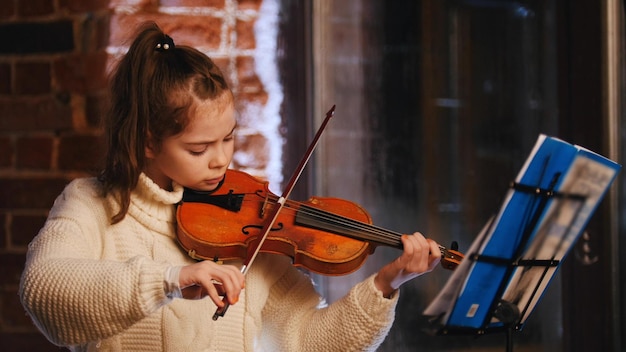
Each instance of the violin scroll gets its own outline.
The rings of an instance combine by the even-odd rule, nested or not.
[[[441,259],[440,264],[444,269],[453,270],[459,265],[464,257],[462,253],[458,251],[458,245],[456,241],[453,241],[449,249],[442,246],[440,246],[441,254]]]

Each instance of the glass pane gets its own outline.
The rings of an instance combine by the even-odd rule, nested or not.
[[[321,111],[315,115],[322,117],[324,109],[336,104],[336,112],[317,153],[317,181],[315,194],[350,199],[366,208],[376,225],[402,233],[420,231],[446,246],[457,240],[461,252],[469,246],[483,225],[498,209],[509,184],[521,167],[539,133],[554,134],[557,126],[554,9],[554,1],[411,0],[399,1],[369,0],[325,1],[315,2],[316,105]],[[421,331],[427,324],[420,314],[445,283],[451,272],[440,269],[403,287],[395,324],[381,351],[413,350],[418,347],[431,351],[502,350],[505,340],[503,335],[455,337],[432,336]],[[515,334],[516,350],[561,350],[560,288],[557,277],[522,331]],[[340,297],[352,286],[397,256],[398,249],[380,247],[355,274],[335,278],[315,277],[330,302]]]

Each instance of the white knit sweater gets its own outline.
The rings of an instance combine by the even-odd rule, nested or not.
[[[69,184],[55,202],[45,226],[29,246],[28,256],[20,287],[20,296],[25,309],[37,326],[51,342],[78,351],[96,350],[103,351],[353,351],[373,350],[383,341],[393,321],[397,296],[388,300],[375,288],[372,277],[357,285],[342,299],[324,308],[319,308],[320,299],[308,277],[293,267],[286,256],[261,254],[247,272],[245,289],[238,303],[231,306],[225,316],[213,322],[212,317],[216,307],[209,298],[199,300],[171,299],[166,296],[164,288],[165,272],[168,267],[194,262],[178,246],[175,235],[175,204],[181,200],[183,190],[177,186],[173,192],[164,191],[142,174],[138,186],[132,195],[128,215],[118,224],[110,225],[110,219],[119,207],[113,199],[99,196],[99,182],[93,178],[78,179]]]

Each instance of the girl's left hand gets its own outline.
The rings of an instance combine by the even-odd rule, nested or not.
[[[425,273],[432,271],[437,265],[441,258],[441,251],[439,245],[434,241],[430,239],[426,239],[421,233],[417,232],[412,235],[403,235],[401,239],[404,248],[402,255],[392,262],[381,268],[374,280],[377,288],[382,291],[384,297],[389,297],[404,283]]]

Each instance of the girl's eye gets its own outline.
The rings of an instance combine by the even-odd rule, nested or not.
[[[206,151],[206,149],[204,149],[199,151],[189,150],[188,152],[193,156],[199,156],[205,153]]]

